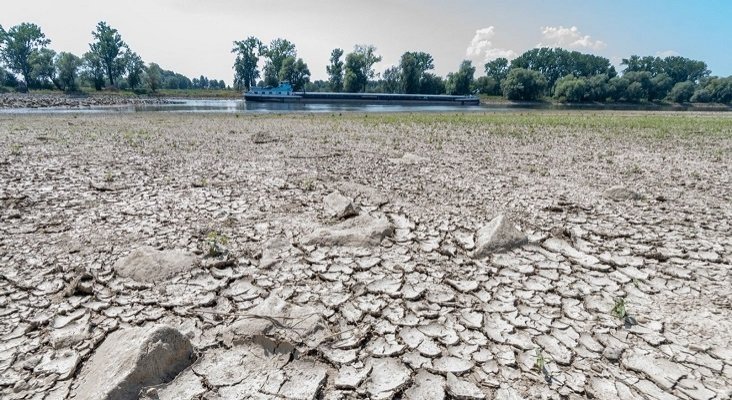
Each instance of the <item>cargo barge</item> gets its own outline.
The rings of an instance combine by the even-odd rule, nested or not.
[[[410,94],[364,93],[309,92],[294,92],[290,84],[285,82],[276,87],[252,87],[248,92],[244,93],[244,99],[249,102],[306,103],[345,103],[378,104],[417,105],[454,105],[475,106],[479,105],[479,98],[474,96],[434,95]]]

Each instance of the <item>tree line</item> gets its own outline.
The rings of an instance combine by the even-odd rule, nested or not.
[[[103,21],[98,23],[92,34],[93,41],[89,44],[89,51],[80,56],[67,52],[57,53],[48,47],[51,42],[42,31],[40,27],[32,23],[22,23],[5,30],[0,24],[0,92],[4,86],[22,91],[33,89],[55,89],[71,92],[78,91],[81,86],[92,87],[96,90],[108,88],[155,92],[159,89],[226,89],[225,81],[202,76],[192,79],[173,71],[163,69],[156,63],[146,64],[123,40],[118,31]]]

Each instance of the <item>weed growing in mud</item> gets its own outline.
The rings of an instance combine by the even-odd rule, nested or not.
[[[629,315],[626,305],[625,299],[621,297],[617,297],[615,301],[614,305],[610,313],[615,317],[623,321],[626,328],[630,327],[637,324],[637,322],[635,318]]]
[[[304,179],[301,183],[301,189],[307,192],[313,191],[316,187],[315,182],[313,179]]]
[[[10,154],[14,156],[18,156],[21,155],[22,151],[22,145],[17,143],[14,143],[10,145]]]
[[[205,241],[208,248],[207,257],[218,257],[224,255],[228,253],[228,249],[225,247],[229,240],[227,236],[217,231],[212,231],[208,233]]]
[[[546,382],[550,383],[552,379],[551,373],[547,370],[546,366],[548,361],[544,356],[541,348],[540,347],[536,349],[536,358],[535,362],[534,367],[537,371],[543,375]]]
[[[113,182],[114,178],[114,177],[111,171],[107,171],[105,172],[104,181],[108,183],[109,183]]]

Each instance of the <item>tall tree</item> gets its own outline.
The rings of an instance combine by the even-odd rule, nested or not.
[[[466,95],[470,94],[471,87],[474,79],[475,67],[472,66],[472,62],[468,60],[463,60],[457,72],[448,74],[447,90],[449,94],[460,95]]]
[[[47,46],[51,41],[45,37],[39,26],[32,23],[22,23],[12,27],[7,32],[0,25],[0,57],[10,70],[21,75],[27,86],[31,85],[32,78],[31,76],[33,67],[30,61],[32,54]]]
[[[57,78],[60,89],[66,92],[72,92],[78,90],[78,85],[77,80],[78,70],[81,65],[81,59],[73,54],[67,52],[63,52],[58,55],[55,63]]]
[[[598,56],[590,54],[586,54],[575,51],[569,51],[559,48],[537,48],[528,51],[511,61],[511,68],[522,68],[540,72],[545,77],[550,91],[554,86],[555,82],[560,78],[569,75],[573,75],[577,77],[587,77],[602,74],[606,74],[610,77],[617,75],[615,70],[608,59]]]
[[[285,60],[289,57],[296,57],[297,54],[295,46],[293,43],[285,39],[278,38],[271,41],[270,45],[266,49],[266,53],[265,53],[267,60],[264,67],[264,76],[265,84],[269,86],[277,86],[279,83],[279,73]]]
[[[391,66],[384,71],[383,76],[383,86],[384,92],[389,93],[395,93],[399,92],[402,88],[402,78],[400,68],[396,66]]]
[[[341,48],[336,48],[332,50],[330,58],[330,64],[325,68],[329,76],[330,90],[334,92],[341,92],[343,89],[343,70],[344,64],[341,58],[345,52]]]
[[[246,39],[241,41],[235,41],[232,53],[236,53],[236,59],[233,67],[235,71],[234,82],[234,86],[238,88],[242,88],[248,91],[250,88],[256,84],[256,80],[261,76],[258,67],[259,58],[265,53],[266,48],[258,38],[251,36]]]
[[[502,89],[505,97],[511,100],[535,100],[541,97],[547,85],[547,82],[543,75],[537,71],[521,68],[512,68],[509,72],[502,85]]]
[[[129,51],[125,53],[124,59],[125,65],[125,70],[127,74],[127,82],[130,88],[134,89],[138,87],[142,82],[143,76],[145,69],[145,65],[143,61],[139,55],[134,52]]]
[[[152,92],[155,92],[161,87],[163,79],[163,72],[160,66],[156,63],[150,63],[146,70],[146,75],[145,75],[147,83],[150,88]]]
[[[498,58],[484,64],[484,68],[486,75],[494,80],[497,84],[500,90],[500,84],[506,77],[510,69],[509,62],[507,58]]]
[[[405,93],[422,93],[421,84],[422,81],[426,72],[434,68],[433,59],[431,55],[425,52],[405,52],[402,56],[400,62],[400,66],[402,89]]]
[[[56,70],[54,64],[54,60],[56,56],[56,52],[47,48],[41,48],[32,52],[29,58],[29,62],[31,65],[31,72],[30,81],[34,87],[48,87],[52,84],[61,90],[61,88],[56,78]]]
[[[83,77],[87,80],[94,86],[96,90],[100,90],[103,88],[105,80],[105,73],[104,66],[100,57],[96,53],[89,51],[82,56],[82,65],[83,69],[82,73]]]
[[[307,66],[301,58],[295,59],[295,57],[287,57],[283,62],[283,64],[278,75],[279,81],[290,81],[294,91],[299,91],[304,89],[305,84],[309,82],[310,74],[309,68]]]
[[[350,92],[361,92],[366,90],[366,86],[369,80],[375,76],[373,65],[381,61],[382,57],[376,54],[376,47],[372,45],[356,45],[353,52],[346,56],[344,80],[345,91]]]
[[[89,45],[91,51],[99,57],[106,73],[108,79],[111,86],[115,86],[115,79],[123,73],[125,64],[122,58],[127,46],[116,29],[112,28],[105,21],[101,21],[96,25],[96,30],[92,32],[95,41]]]

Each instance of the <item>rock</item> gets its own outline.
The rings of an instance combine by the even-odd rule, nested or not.
[[[615,186],[605,191],[603,195],[607,198],[613,200],[618,201],[635,200],[639,200],[643,197],[640,194],[622,186]]]
[[[365,385],[366,392],[374,399],[387,399],[392,398],[394,394],[406,386],[410,380],[410,370],[397,359],[393,358],[370,359],[371,373]]]
[[[224,335],[224,342],[230,345],[243,344],[254,340],[264,346],[276,348],[286,346],[294,347],[300,345],[310,348],[316,347],[329,333],[321,323],[322,314],[314,308],[289,304],[272,293],[268,298],[247,312],[253,317],[244,317],[234,323]]]
[[[366,214],[342,222],[336,225],[319,229],[304,238],[302,242],[306,245],[336,246],[367,247],[377,245],[386,237],[392,235],[394,230],[388,219],[385,217],[376,218]]]
[[[408,400],[443,400],[445,397],[445,379],[441,376],[432,374],[422,369],[420,369],[415,376],[413,385],[405,391],[404,398]]]
[[[196,260],[194,256],[188,253],[178,250],[168,250],[160,251],[146,246],[135,249],[127,256],[117,261],[114,266],[114,269],[119,276],[130,278],[136,281],[144,283],[152,283],[166,280],[193,269],[196,265]]]
[[[521,232],[506,218],[502,214],[491,220],[489,223],[477,231],[475,242],[475,250],[473,253],[473,258],[484,258],[494,253],[507,251],[524,244],[528,242],[527,237]]]
[[[141,389],[170,381],[193,362],[194,354],[189,339],[173,328],[163,325],[149,325],[141,327],[121,329],[110,334],[96,350],[90,359],[85,362],[77,379],[78,385],[73,392],[75,400],[130,399],[137,399]]]
[[[336,191],[328,195],[324,199],[324,208],[326,215],[333,218],[340,219],[344,219],[358,214],[356,207],[353,204],[351,200]]]
[[[478,400],[485,399],[485,394],[474,384],[470,382],[458,379],[453,373],[447,373],[446,385],[447,393],[453,398],[461,400]]]
[[[643,373],[650,379],[660,387],[665,390],[669,390],[674,387],[677,382],[690,371],[676,363],[672,362],[663,358],[658,358],[648,355],[633,353],[623,358],[621,362],[625,368],[635,371]]]

